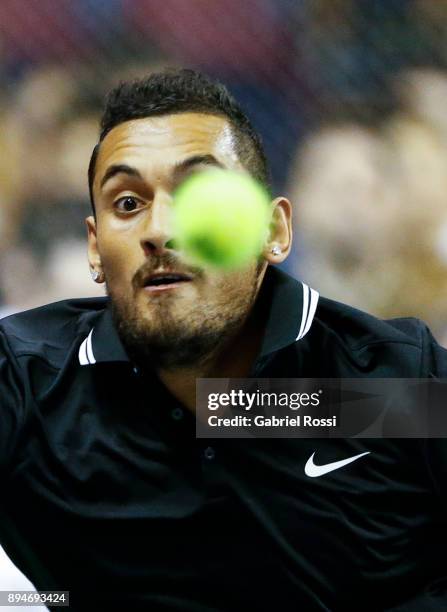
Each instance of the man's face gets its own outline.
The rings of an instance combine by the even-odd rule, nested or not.
[[[201,113],[185,113],[127,121],[117,126],[107,134],[100,147],[93,188],[97,217],[95,222],[91,217],[87,220],[89,231],[89,256],[91,264],[102,269],[112,303],[116,325],[128,350],[140,359],[148,359],[160,368],[169,369],[197,364],[240,328],[252,306],[266,268],[255,260],[244,269],[225,273],[211,269],[195,267],[174,247],[171,220],[173,191],[188,175],[214,165],[238,171],[245,172],[237,157],[229,124],[224,118]],[[190,279],[160,288],[150,283],[149,276],[160,272],[184,274]]]

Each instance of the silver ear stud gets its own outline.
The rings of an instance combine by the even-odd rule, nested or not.
[[[281,254],[281,250],[279,246],[275,246],[271,248],[271,253],[276,256],[280,255]]]
[[[90,269],[91,276],[93,281],[96,282],[98,281],[100,277],[100,273],[97,271],[93,269]]]

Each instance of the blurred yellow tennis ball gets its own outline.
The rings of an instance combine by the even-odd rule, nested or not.
[[[174,234],[178,247],[197,264],[226,268],[242,267],[261,254],[268,231],[270,216],[269,198],[266,190],[249,175],[221,169],[213,168],[195,174],[184,181],[175,192],[173,211]]]

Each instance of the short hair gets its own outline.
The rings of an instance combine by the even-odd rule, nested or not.
[[[252,176],[270,191],[270,181],[268,164],[260,136],[256,131],[238,103],[223,84],[210,78],[202,73],[191,69],[167,69],[144,78],[129,82],[122,82],[108,94],[101,120],[100,138],[92,153],[88,171],[89,190],[92,209],[95,214],[93,187],[96,162],[101,142],[114,127],[129,120],[188,112],[206,113],[227,118],[234,137],[235,151],[239,160]]]

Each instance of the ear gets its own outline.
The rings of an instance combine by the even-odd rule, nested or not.
[[[284,197],[278,197],[272,201],[271,205],[272,211],[272,215],[270,225],[270,230],[264,250],[264,257],[269,263],[274,264],[282,263],[286,259],[290,252],[292,244],[292,207],[290,201]]]
[[[98,250],[96,222],[93,216],[86,217],[86,221],[88,246],[88,259],[92,276],[95,282],[101,283],[104,282],[104,276],[102,268],[101,258]]]

